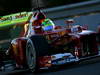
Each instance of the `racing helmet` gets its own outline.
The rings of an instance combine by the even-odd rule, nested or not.
[[[42,23],[42,27],[44,31],[50,31],[54,29],[55,27],[55,25],[52,20],[47,18],[48,19],[45,19]]]

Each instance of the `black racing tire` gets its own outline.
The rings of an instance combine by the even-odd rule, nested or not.
[[[38,35],[33,35],[35,36],[30,36],[32,37],[28,38],[26,46],[26,59],[28,67],[29,68],[31,72],[36,72],[34,71],[38,70],[39,67],[37,63],[38,61],[38,59],[37,58],[42,56],[49,55],[50,52],[49,51],[50,48],[46,39],[42,36]]]
[[[27,65],[31,72],[34,72],[36,67],[36,53],[35,48],[32,41],[29,39],[28,40],[26,46],[26,59]]]

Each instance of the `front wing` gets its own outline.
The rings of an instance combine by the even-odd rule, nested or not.
[[[52,62],[51,60],[52,64],[53,65],[60,65],[69,63],[74,62],[75,62],[79,61],[78,57],[74,56],[70,53],[62,53],[64,54],[59,54],[51,55],[56,58],[52,58]]]
[[[78,57],[73,55],[70,53],[58,53],[60,54],[56,54],[49,56],[45,56],[40,59],[42,60],[39,60],[40,64],[38,65],[40,65],[40,69],[43,69],[48,68],[54,66],[66,64],[79,61],[79,58]]]

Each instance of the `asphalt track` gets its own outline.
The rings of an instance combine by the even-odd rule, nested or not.
[[[39,71],[36,73],[32,73],[26,70],[27,71],[23,70],[16,71],[10,72],[3,72],[5,73],[1,72],[0,71],[0,75],[100,75],[100,57],[96,57],[98,58],[95,58],[88,60],[83,61],[78,64],[74,64],[64,65],[52,68],[52,69],[45,70]]]

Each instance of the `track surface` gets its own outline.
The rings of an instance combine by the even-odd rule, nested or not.
[[[16,75],[14,74],[19,75],[100,75],[100,57],[96,57],[98,58],[95,58],[88,60],[83,61],[78,64],[74,64],[59,66],[51,69],[39,71],[36,73],[32,73],[28,71],[23,70],[21,71],[22,70],[17,71],[5,72],[1,72],[0,75]]]

